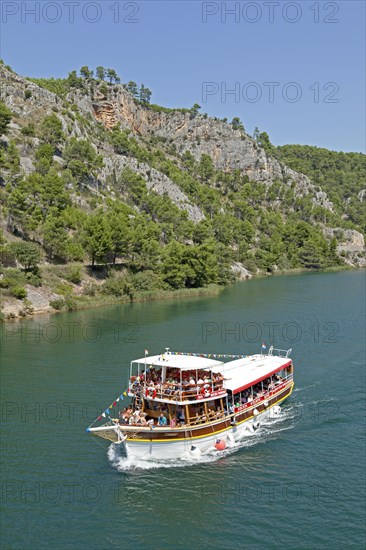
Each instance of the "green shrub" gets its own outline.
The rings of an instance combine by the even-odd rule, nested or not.
[[[97,285],[93,284],[94,283],[89,283],[85,285],[83,290],[83,294],[87,296],[95,296],[97,289]]]
[[[50,301],[50,306],[54,308],[56,310],[60,310],[64,307],[65,303],[63,299],[59,298],[55,299]]]
[[[82,280],[81,269],[80,267],[73,267],[75,268],[71,268],[65,276],[65,279],[70,282],[74,284],[80,284],[81,280]]]
[[[35,287],[39,287],[42,286],[42,280],[40,275],[39,272],[27,272],[25,275],[25,276],[27,283]]]
[[[68,311],[72,311],[76,309],[76,300],[72,297],[71,296],[67,296],[64,301],[64,305],[65,307]]]
[[[24,285],[26,283],[26,279],[24,273],[18,269],[10,268],[5,271],[4,276],[0,281],[0,288],[10,288]]]
[[[18,299],[22,299],[26,298],[27,294],[27,292],[25,288],[20,286],[13,286],[15,287],[11,287],[10,292],[11,290],[11,295]]]
[[[68,242],[66,246],[67,255],[69,261],[82,261],[84,258],[85,254],[82,245],[76,242]]]
[[[35,129],[34,124],[30,123],[27,125],[22,127],[21,132],[21,134],[25,136],[34,137],[35,133]]]
[[[135,274],[130,278],[130,282],[136,291],[140,291],[160,289],[163,287],[163,283],[161,279],[157,274],[150,270],[142,271]]]
[[[101,290],[103,294],[111,295],[119,297],[125,294],[125,281],[123,278],[111,277],[102,285]]]

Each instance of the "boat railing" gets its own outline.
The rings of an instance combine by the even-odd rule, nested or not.
[[[288,383],[293,381],[293,377],[291,373],[289,375],[282,377],[278,380],[276,382],[273,387],[269,387],[262,393],[254,395],[252,400],[241,404],[239,407],[235,407],[235,412],[241,411],[259,404],[262,402],[267,400],[284,388],[285,388]]]
[[[271,355],[269,356],[275,355],[286,358],[289,357],[292,351],[292,348],[290,348],[287,350],[286,350],[275,348],[272,346],[269,348],[268,355]]]
[[[209,383],[199,385],[183,387],[178,383],[168,383],[152,385],[147,383],[137,384],[139,385],[130,384],[129,393],[134,395],[138,395],[142,394],[146,399],[164,399],[176,401],[180,401],[201,399],[221,390],[223,390],[223,381],[213,382],[210,383]]]

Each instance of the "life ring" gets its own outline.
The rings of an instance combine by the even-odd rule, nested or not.
[[[212,392],[212,389],[209,385],[208,387],[204,387],[200,390],[200,394],[204,397],[208,397],[210,396]]]
[[[259,412],[258,409],[255,408],[253,411],[253,415],[254,417],[258,416]]]
[[[149,398],[155,399],[157,393],[156,389],[148,388],[147,387],[145,394],[147,398],[151,397]]]
[[[263,403],[264,407],[266,407],[267,408],[269,404],[267,400],[266,399]]]

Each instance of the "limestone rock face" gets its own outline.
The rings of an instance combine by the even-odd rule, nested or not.
[[[363,234],[355,230],[338,228],[324,228],[323,230],[326,237],[330,238],[336,237],[339,243],[337,247],[337,252],[343,257],[346,264],[355,267],[366,267],[365,243]]]
[[[186,195],[181,191],[179,187],[166,176],[148,165],[139,162],[135,159],[118,155],[112,155],[108,157],[104,157],[104,166],[101,172],[101,179],[103,180],[112,175],[117,178],[123,169],[127,167],[142,176],[145,180],[148,189],[153,191],[160,195],[168,195],[173,202],[182,210],[187,211],[189,219],[196,223],[204,219],[205,216],[199,207],[191,203]]]
[[[240,280],[248,279],[252,278],[253,275],[244,267],[242,263],[238,262],[234,262],[231,266],[232,271],[235,273],[236,277]]]
[[[254,139],[240,130],[234,130],[230,124],[208,116],[179,111],[157,111],[137,103],[129,92],[121,85],[109,87],[108,98],[97,88],[92,97],[80,91],[73,91],[68,94],[67,101],[76,104],[82,115],[102,124],[109,130],[118,125],[125,129],[129,129],[136,137],[154,135],[163,138],[176,148],[180,154],[189,151],[196,159],[200,159],[203,153],[210,155],[216,169],[226,171],[238,169],[252,180],[262,182],[269,186],[276,180],[293,187],[297,196],[311,195],[314,204],[332,211],[332,204],[325,193],[311,183],[308,177],[291,169],[270,156],[258,145]],[[63,100],[56,95],[17,75],[0,66],[3,99],[9,108],[21,119],[41,118],[55,111],[62,122],[64,132],[69,136],[86,137],[85,128],[82,128],[77,119],[71,120],[63,109]],[[191,219],[203,219],[203,215],[197,207],[187,205],[189,201],[165,175],[152,170],[153,177],[146,183],[158,193],[167,193],[179,207],[184,207],[189,213]],[[31,91],[31,96],[25,99],[25,90]],[[27,173],[30,167],[25,164],[24,168]]]
[[[96,119],[110,129],[118,124],[123,128],[132,131],[137,137],[152,134],[164,139],[175,145],[180,154],[190,152],[198,161],[204,153],[210,155],[217,170],[230,171],[238,169],[252,180],[259,181],[269,185],[276,180],[282,181],[287,185],[295,184],[295,193],[300,196],[312,195],[313,203],[332,211],[332,203],[323,191],[316,191],[308,177],[289,168],[268,155],[256,142],[253,138],[239,130],[234,130],[230,124],[214,118],[177,111],[167,112],[157,112],[136,103],[131,95],[121,86],[117,86],[107,101],[89,102],[83,97],[73,97],[80,109],[86,112],[92,111]]]

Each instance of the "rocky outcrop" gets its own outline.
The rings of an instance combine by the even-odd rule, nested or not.
[[[234,262],[231,267],[231,268],[233,272],[236,276],[238,280],[240,280],[251,279],[253,275],[244,267],[242,263],[238,262]]]
[[[148,189],[160,195],[167,195],[181,210],[185,210],[188,214],[189,219],[196,223],[206,218],[199,207],[191,203],[186,195],[181,191],[179,187],[163,174],[147,165],[139,162],[133,158],[116,155],[112,155],[108,157],[104,157],[104,166],[101,172],[101,181],[106,180],[108,176],[113,176],[117,178],[123,169],[127,167],[142,176],[145,180]]]
[[[331,211],[332,204],[325,193],[316,189],[308,177],[289,168],[268,155],[251,137],[239,130],[234,130],[230,124],[204,115],[195,115],[177,110],[170,112],[158,112],[135,102],[133,98],[121,85],[115,88],[108,100],[100,103],[87,104],[84,98],[73,97],[81,109],[89,112],[91,107],[96,119],[110,129],[118,124],[123,128],[128,129],[138,136],[153,134],[162,138],[175,145],[179,154],[190,152],[198,161],[204,153],[210,155],[217,170],[230,171],[238,169],[252,180],[263,182],[269,185],[277,179],[287,185],[295,184],[295,193],[299,196],[312,195],[313,203]]]
[[[118,125],[133,132],[138,137],[153,135],[163,138],[181,154],[188,151],[198,160],[204,153],[211,155],[216,169],[226,171],[238,169],[252,180],[263,182],[269,186],[276,180],[293,187],[297,196],[311,195],[314,204],[332,211],[332,204],[324,192],[313,186],[308,177],[289,168],[268,155],[257,143],[254,139],[240,130],[234,130],[231,125],[223,121],[203,115],[194,114],[190,112],[158,110],[140,105],[122,85],[108,87],[108,98],[96,88],[91,96],[80,91],[70,92],[66,98],[69,103],[76,104],[81,114],[89,119],[101,123],[109,130]],[[0,66],[0,76],[2,83],[2,98],[8,106],[20,119],[36,120],[54,111],[61,120],[66,135],[80,137],[88,135],[85,127],[79,124],[77,117],[72,118],[63,108],[63,100],[56,95],[17,75]],[[202,219],[203,215],[199,213],[197,207],[189,206],[186,196],[179,196],[178,189],[167,177],[152,170],[154,180],[149,179],[148,184],[158,193],[168,193],[179,207],[184,206],[190,213],[191,219]],[[27,174],[31,167],[25,163],[23,168]],[[27,89],[30,93],[30,97],[26,98],[25,93]]]
[[[354,267],[366,267],[365,246],[364,235],[355,230],[338,228],[324,228],[323,230],[326,237],[330,239],[334,237],[338,240],[337,251],[344,259],[345,263]]]

